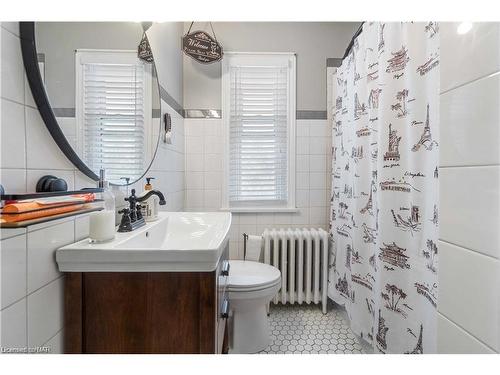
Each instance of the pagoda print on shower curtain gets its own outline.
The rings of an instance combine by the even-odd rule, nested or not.
[[[375,353],[436,353],[438,238],[439,74],[439,25],[433,22],[425,23],[364,23],[362,32],[355,40],[350,52],[336,72],[333,83],[332,186],[330,232],[332,243],[328,290],[330,298],[345,306],[354,332],[373,345]]]

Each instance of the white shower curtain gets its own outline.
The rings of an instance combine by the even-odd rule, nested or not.
[[[365,23],[350,52],[336,72],[334,87],[331,214],[330,235],[333,243],[329,277],[329,297],[345,306],[354,332],[373,344],[374,350],[381,353],[436,353],[438,202],[439,46],[439,29],[435,22],[423,23]]]

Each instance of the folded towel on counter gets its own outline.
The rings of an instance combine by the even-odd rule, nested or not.
[[[57,197],[41,198],[18,201],[9,201],[2,209],[2,213],[11,214],[16,213],[20,214],[26,212],[62,206],[66,206],[72,204],[80,204],[92,202],[95,198],[95,194],[91,193],[86,194],[80,194]]]
[[[36,219],[44,217],[56,215],[79,210],[86,207],[86,203],[94,202],[95,198],[95,193],[87,193],[85,194],[77,194],[66,196],[53,197],[14,201],[8,201],[1,211],[0,220],[1,223],[12,223]]]
[[[262,238],[261,236],[253,235],[248,235],[247,240],[246,249],[245,260],[254,261],[258,262],[260,259],[261,252],[262,248]]]
[[[72,205],[67,205],[60,207],[52,207],[40,210],[26,212],[24,213],[12,214],[6,215],[2,214],[0,217],[0,223],[11,223],[29,220],[50,216],[64,213],[78,210],[83,208],[87,205],[83,204],[74,204]]]

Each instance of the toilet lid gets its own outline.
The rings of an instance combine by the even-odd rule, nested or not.
[[[235,289],[253,289],[257,287],[264,287],[267,285],[272,285],[279,281],[281,274],[277,268],[270,265],[252,261],[230,260],[230,268],[228,280],[228,287]]]

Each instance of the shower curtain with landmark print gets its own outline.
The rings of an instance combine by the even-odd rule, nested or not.
[[[333,83],[332,184],[330,232],[332,243],[328,289],[330,298],[346,307],[353,331],[373,345],[376,353],[436,353],[436,347],[438,239],[439,68],[439,25],[433,22],[425,23],[365,23],[350,52],[336,72]]]

